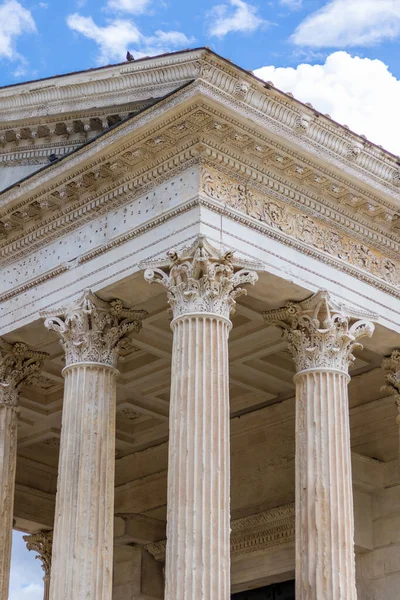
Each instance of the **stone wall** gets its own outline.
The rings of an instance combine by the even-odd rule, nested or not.
[[[400,583],[400,484],[374,492],[372,500],[373,551],[357,555],[357,576],[358,596],[360,600],[386,600],[399,597]]]

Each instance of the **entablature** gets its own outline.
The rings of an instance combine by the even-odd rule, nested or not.
[[[345,168],[349,172],[392,189],[400,186],[400,171],[398,158],[334,121],[327,115],[322,115],[309,104],[304,104],[277,89],[270,83],[266,83],[207,49],[201,48],[98,69],[48,79],[0,89],[0,121],[22,120],[40,115],[57,115],[61,112],[91,110],[93,105],[106,107],[134,101],[138,102],[151,98],[159,98],[171,93],[184,84],[194,80],[202,81],[209,86],[211,94],[221,95],[247,113],[247,118],[261,123],[273,133],[290,141],[296,146],[317,155],[328,161],[335,161],[337,169]]]
[[[200,175],[197,202],[194,194],[190,203],[205,204],[271,236],[331,263],[398,297],[400,293],[399,233],[396,226],[400,213],[390,194],[378,194],[375,189],[356,184],[344,175],[340,176],[327,163],[322,166],[282,140],[278,141],[257,126],[251,126],[235,113],[208,99],[201,83],[194,83],[166,98],[60,161],[0,195],[0,254],[4,266],[26,256],[50,242],[119,207],[195,165]],[[126,240],[127,231],[88,253],[83,250],[77,258],[78,262],[84,262]],[[177,208],[169,212],[159,205],[164,219],[172,218]],[[55,276],[69,267],[59,263],[51,276]],[[180,198],[175,198],[175,207],[181,205]],[[2,300],[10,297],[7,289]]]

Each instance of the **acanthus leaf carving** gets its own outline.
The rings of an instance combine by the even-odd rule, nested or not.
[[[231,251],[220,251],[213,247],[203,236],[199,236],[191,247],[185,248],[180,252],[172,250],[167,253],[168,258],[142,264],[145,269],[144,278],[150,283],[160,283],[166,288],[168,301],[172,309],[174,318],[191,313],[207,313],[219,315],[228,319],[235,309],[236,298],[247,291],[240,286],[247,284],[254,285],[258,278],[255,269],[261,269],[262,265],[258,263],[236,259]]]
[[[42,563],[42,568],[44,572],[44,579],[50,579],[53,535],[52,529],[47,531],[41,531],[35,534],[22,536],[26,544],[28,550],[32,550],[37,552],[35,558],[40,560]]]
[[[382,255],[375,249],[346,235],[340,230],[334,230],[312,216],[304,214],[277,200],[270,199],[238,181],[232,180],[214,169],[207,166],[202,170],[202,191],[209,197],[229,207],[240,211],[293,238],[299,240],[303,243],[369,273],[396,287],[400,287],[400,265],[395,259]]]
[[[322,290],[301,302],[289,302],[284,308],[266,311],[263,315],[266,322],[280,327],[287,342],[294,361],[297,372],[313,369],[333,369],[348,373],[349,368],[355,359],[353,351],[363,349],[358,340],[363,337],[371,337],[374,331],[374,326],[371,321],[378,317],[360,310],[347,307],[334,301],[327,291]]]
[[[83,362],[90,362],[99,363],[115,367],[119,356],[129,342],[126,336],[132,332],[140,332],[143,318],[147,315],[146,311],[125,308],[121,300],[117,299],[107,302],[102,300],[90,290],[86,290],[76,302],[66,307],[44,312],[40,315],[45,319],[45,326],[59,336],[61,344],[65,351],[66,365]]]
[[[399,426],[400,424],[400,349],[396,349],[392,351],[391,355],[383,359],[381,365],[383,370],[386,371],[385,378],[385,384],[382,388],[383,391],[388,393],[394,397],[398,411],[398,415],[396,420]]]
[[[18,342],[11,344],[0,337],[0,405],[13,406],[17,407],[19,390],[24,383],[28,383],[33,376],[39,373],[44,359],[48,356],[47,353],[36,351],[31,349],[23,342]]]

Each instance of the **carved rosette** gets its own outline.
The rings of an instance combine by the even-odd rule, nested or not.
[[[26,543],[28,550],[32,550],[37,552],[35,558],[41,560],[44,573],[44,579],[50,579],[51,565],[52,546],[53,538],[53,530],[49,531],[42,531],[36,534],[23,536],[23,538]]]
[[[129,341],[127,336],[131,331],[139,332],[142,325],[141,321],[147,315],[146,311],[128,309],[124,307],[122,301],[118,299],[107,302],[102,300],[89,290],[86,290],[80,298],[72,305],[45,312],[41,315],[45,320],[45,326],[50,330],[55,331],[60,338],[60,342],[65,352],[66,366],[77,363],[98,363],[115,367],[120,353]]]
[[[172,309],[174,319],[187,314],[214,314],[228,319],[234,312],[237,297],[248,292],[240,286],[244,284],[254,285],[258,278],[257,274],[254,269],[261,269],[262,265],[254,262],[238,260],[234,258],[232,251],[221,252],[208,243],[204,236],[199,236],[192,246],[181,251],[172,250],[167,253],[168,259],[150,262],[143,265],[145,269],[144,278],[150,283],[160,283],[166,288],[168,301]]]
[[[377,316],[351,309],[335,302],[327,291],[319,291],[308,299],[299,303],[289,302],[284,308],[264,312],[264,318],[267,323],[273,324],[282,328],[284,337],[287,341],[292,354],[297,372],[313,369],[332,369],[348,373],[349,367],[355,359],[354,350],[363,348],[357,340],[366,336],[371,337],[374,331],[374,326],[371,320]]]
[[[23,342],[19,342],[11,344],[0,338],[0,405],[3,405],[16,407],[18,402],[18,394],[22,384],[27,383],[33,375],[37,374],[41,368],[42,362],[48,355],[45,353],[32,350]]]
[[[381,390],[387,392],[394,397],[398,410],[399,414],[396,420],[400,427],[400,349],[394,349],[390,356],[383,359],[381,365],[383,370],[386,371],[385,380],[385,384]]]

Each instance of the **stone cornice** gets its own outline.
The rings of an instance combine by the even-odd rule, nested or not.
[[[193,106],[186,107],[178,114],[174,114],[164,121],[162,129],[160,125],[121,145],[109,146],[107,158],[88,164],[82,160],[86,154],[96,157],[97,144],[103,149],[107,144],[103,137],[88,147],[65,159],[54,172],[53,168],[37,174],[22,184],[20,190],[14,188],[3,194],[3,209],[0,214],[4,226],[9,225],[11,232],[0,247],[18,244],[21,236],[37,237],[36,231],[58,219],[61,207],[64,214],[74,205],[80,208],[98,198],[100,192],[114,195],[118,188],[132,189],[145,184],[149,173],[153,173],[151,179],[199,154],[227,165],[237,171],[257,186],[266,186],[274,193],[283,194],[290,203],[303,205],[305,210],[320,213],[321,218],[338,223],[339,227],[353,230],[356,236],[370,238],[372,242],[394,253],[398,252],[398,233],[388,230],[387,221],[396,216],[396,208],[388,201],[372,194],[367,194],[354,186],[344,186],[345,179],[337,177],[327,169],[318,169],[308,160],[290,153],[287,148],[255,133],[252,129],[240,127],[220,111],[202,104],[197,112]],[[34,180],[48,182],[47,188],[39,187],[37,194],[21,195],[23,187],[34,190]],[[198,127],[191,119],[200,114],[204,111],[204,126]],[[105,138],[118,141],[125,130],[106,134]],[[214,128],[220,124],[211,122],[212,118],[225,119],[222,131]],[[246,137],[246,152],[242,151],[244,145],[231,140],[235,137]],[[29,225],[35,215],[34,225],[28,228],[23,225],[25,213]],[[71,162],[79,167],[79,171],[67,171]],[[156,132],[166,134],[166,139],[152,137]],[[154,139],[161,140],[160,146],[154,151]],[[348,209],[351,198],[355,198],[355,208]],[[45,219],[36,219],[42,208]],[[135,130],[133,123],[126,125],[129,131]],[[370,217],[369,210],[372,201],[374,209]],[[198,145],[200,138],[203,142],[200,152]],[[172,100],[172,107],[178,98],[178,94]],[[223,136],[232,138],[223,143]],[[83,188],[80,183],[86,177]],[[87,212],[82,210],[81,219]],[[190,131],[182,133],[181,128]],[[63,181],[59,179],[64,171]],[[7,198],[15,201],[8,203]]]
[[[400,287],[398,256],[400,248],[398,232],[388,229],[385,214],[395,210],[388,200],[351,187],[345,178],[338,179],[329,169],[316,166],[307,158],[294,152],[257,131],[236,121],[233,116],[199,98],[200,85],[192,84],[105,135],[49,169],[37,174],[22,184],[2,194],[3,206],[0,215],[3,226],[10,224],[9,232],[0,239],[0,257],[3,265],[16,260],[90,221],[94,215],[105,213],[124,204],[194,164],[202,165],[202,170],[210,168],[211,182],[200,190],[201,202],[245,224],[357,277],[397,297]],[[130,233],[125,233],[106,245],[84,254],[78,259],[78,263],[86,261],[129,239]],[[369,217],[365,208],[372,197],[376,204],[376,217]],[[35,282],[31,281],[1,296],[3,301]],[[353,193],[357,193],[357,209],[351,210],[345,202]],[[39,278],[42,282],[73,266],[69,265],[58,272],[43,273]],[[138,229],[155,227],[160,221],[156,220]],[[279,220],[267,212],[271,210],[280,212]],[[161,219],[173,218],[174,210],[170,215],[164,214]],[[131,235],[138,235],[136,227]]]
[[[192,79],[200,79],[207,83],[211,93],[216,92],[223,95],[246,111],[274,132],[315,154],[321,151],[326,159],[334,159],[338,165],[345,165],[349,173],[358,173],[372,180],[380,181],[386,186],[393,189],[400,185],[400,169],[396,157],[363,139],[312,108],[279,91],[211,52],[204,49],[178,53],[96,71],[90,74],[84,73],[73,74],[40,82],[27,83],[16,88],[3,88],[0,92],[0,119],[21,118],[35,107],[38,115],[45,105],[50,114],[57,114],[61,105],[66,103],[75,110],[83,110],[92,108],[94,96],[105,106],[128,101],[125,97],[128,92],[132,102],[132,89],[136,94],[133,100],[138,101],[151,97],[160,97]]]

